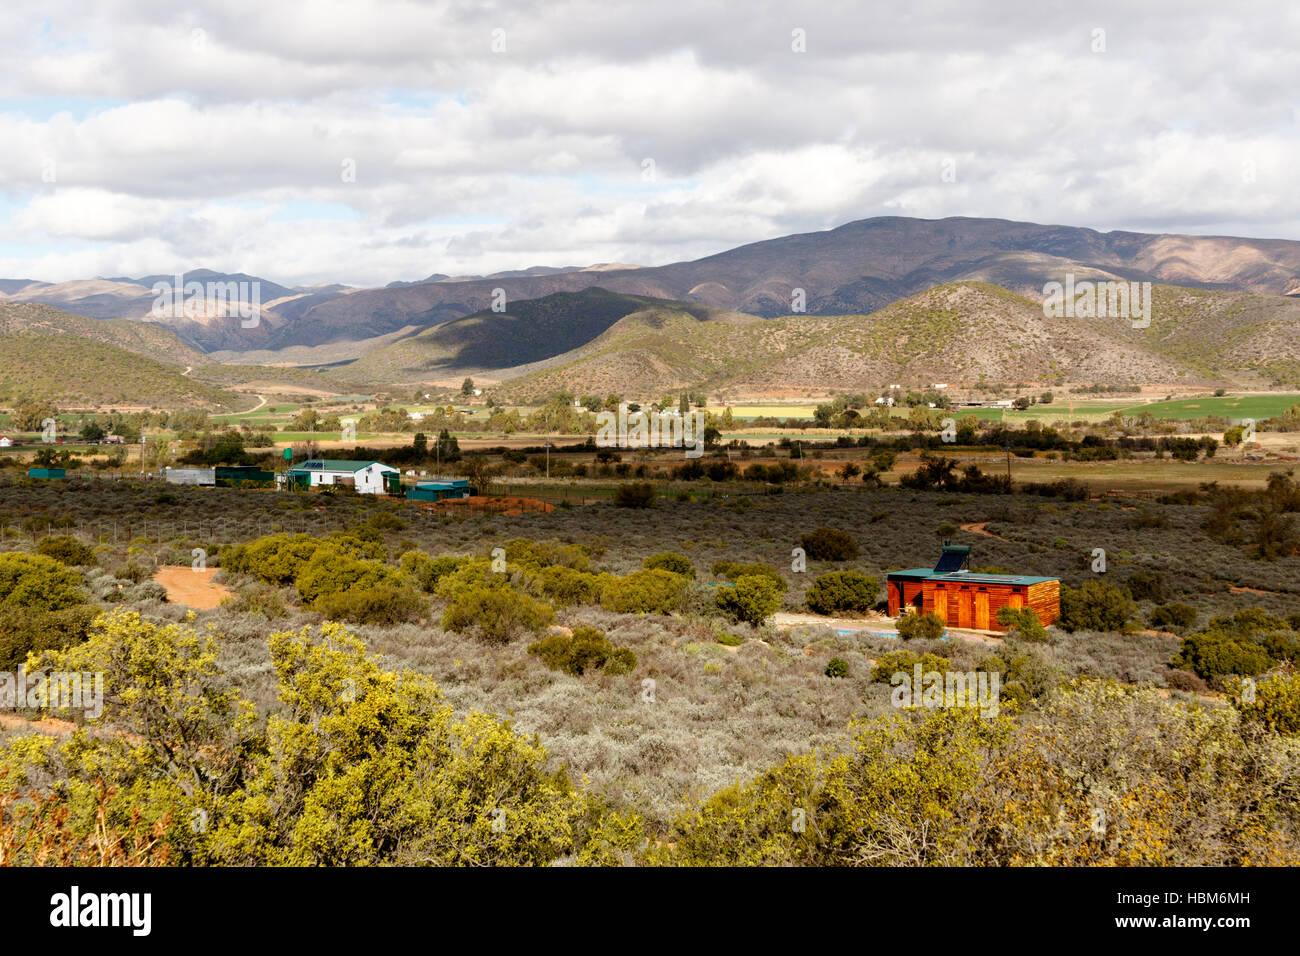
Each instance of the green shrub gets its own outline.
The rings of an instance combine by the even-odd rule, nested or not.
[[[525,538],[512,539],[505,547],[506,562],[524,567],[533,567],[562,566],[585,572],[590,566],[590,549],[583,545],[567,544],[551,541],[537,541]]]
[[[389,583],[380,583],[372,586],[353,586],[343,591],[323,594],[312,603],[313,608],[332,620],[344,620],[362,624],[391,625],[413,620],[421,616],[424,609],[424,602],[412,586],[400,586]]]
[[[1132,622],[1137,613],[1137,606],[1127,590],[1100,580],[1089,580],[1077,589],[1061,586],[1059,626],[1068,631],[1082,630],[1128,632],[1134,628]]]
[[[788,584],[777,569],[765,563],[742,563],[730,561],[715,562],[711,570],[714,575],[735,582],[740,576],[751,576],[758,575],[766,577],[775,583],[783,593],[788,589]]]
[[[322,544],[332,544],[347,553],[359,558],[382,561],[387,559],[387,551],[382,533],[378,528],[364,525],[332,532],[321,540]]]
[[[1174,603],[1162,605],[1154,609],[1150,615],[1149,622],[1153,628],[1181,632],[1194,626],[1199,616],[1197,609],[1191,605]]]
[[[717,635],[716,639],[719,644],[730,647],[740,646],[744,643],[744,639],[736,635],[725,633]]]
[[[596,603],[609,576],[590,573],[563,566],[550,566],[538,570],[528,577],[530,592],[547,599],[557,606],[565,606]]]
[[[1239,711],[1243,721],[1259,724],[1272,733],[1291,735],[1300,734],[1300,673],[1293,672],[1289,674],[1279,674],[1257,683],[1253,701],[1244,701],[1240,684],[1233,687],[1234,695],[1232,703]]]
[[[303,566],[296,577],[295,584],[301,600],[305,603],[312,603],[323,597],[355,589],[366,589],[382,586],[400,589],[410,582],[403,574],[380,561],[357,557],[332,545],[325,545]]]
[[[365,524],[369,527],[380,530],[404,530],[407,526],[406,521],[390,510],[383,510],[372,514]]]
[[[506,572],[493,572],[492,567],[492,560],[484,558],[468,558],[462,560],[456,570],[440,577],[433,592],[440,597],[451,600],[466,591],[481,587],[502,587],[510,584],[510,574]]]
[[[399,560],[399,567],[423,590],[430,593],[434,592],[439,581],[444,577],[456,571],[466,559],[453,556],[432,556],[421,550],[413,550],[403,553]]]
[[[696,571],[690,560],[686,557],[680,554],[672,552],[663,552],[643,559],[643,568],[648,570],[661,569],[693,579],[696,575]]]
[[[56,611],[85,603],[86,597],[79,574],[51,557],[12,552],[0,554],[0,609],[17,608]]]
[[[555,613],[550,606],[516,590],[507,584],[499,587],[478,586],[461,591],[446,607],[442,620],[443,629],[463,633],[475,628],[484,639],[503,644],[523,632],[537,633],[553,621]]]
[[[621,647],[615,649],[606,660],[605,671],[610,674],[617,675],[630,673],[637,667],[637,659],[635,653],[629,648]]]
[[[1039,649],[1030,646],[1005,644],[1000,654],[983,659],[977,666],[977,671],[999,672],[1001,685],[1000,698],[1023,705],[1035,700],[1047,697],[1059,682],[1059,673]]]
[[[945,623],[939,616],[930,612],[920,614],[912,613],[903,614],[898,618],[896,627],[900,638],[904,640],[919,639],[937,640],[941,638],[945,630]]]
[[[808,558],[817,560],[838,561],[849,560],[858,557],[859,549],[855,539],[845,531],[824,527],[820,527],[802,536],[800,543]]]
[[[608,579],[601,590],[600,605],[607,610],[624,613],[669,613],[679,608],[687,588],[687,580],[681,576],[661,569],[638,571],[624,577]]]
[[[1206,629],[1231,637],[1253,639],[1262,631],[1266,632],[1284,630],[1288,628],[1287,622],[1269,614],[1261,608],[1253,607],[1240,610],[1230,615],[1220,616],[1213,618]]]
[[[601,631],[591,627],[580,626],[573,629],[572,635],[550,634],[528,646],[529,653],[539,656],[550,668],[577,676],[603,668],[610,674],[630,673],[636,666],[636,655],[629,649],[615,647]]]
[[[872,672],[872,681],[880,683],[889,683],[894,673],[903,672],[912,674],[917,663],[921,664],[923,672],[934,671],[944,673],[950,669],[950,660],[944,657],[928,653],[922,655],[906,649],[888,652],[878,658]]]
[[[825,669],[825,675],[829,677],[836,678],[846,677],[849,671],[849,665],[844,659],[837,657],[832,657],[828,662]]]
[[[57,535],[44,538],[37,544],[36,552],[54,559],[66,565],[75,566],[92,566],[97,563],[94,549],[71,535]]]
[[[306,534],[293,535],[277,534],[260,538],[246,545],[237,545],[224,550],[221,555],[221,567],[230,572],[251,574],[270,584],[291,584],[300,570],[315,554],[322,545],[322,540]]]
[[[1227,675],[1252,676],[1269,670],[1273,665],[1273,660],[1262,646],[1246,639],[1238,640],[1220,632],[1204,631],[1184,639],[1179,653],[1170,661],[1170,666],[1191,671],[1208,681]]]
[[[630,483],[617,486],[613,501],[618,507],[638,508],[647,508],[652,506],[654,499],[654,488],[648,483]]]
[[[1048,635],[1036,611],[1029,607],[1013,608],[1004,605],[997,613],[997,619],[1000,624],[1010,629],[1018,639],[1034,642],[1046,642]]]
[[[734,619],[756,625],[760,625],[781,607],[781,590],[769,577],[762,575],[743,575],[736,579],[733,587],[718,588],[716,602],[723,611]]]
[[[30,608],[6,607],[0,610],[0,671],[14,672],[25,663],[29,653],[62,649],[86,641],[92,623],[99,613],[96,608],[86,605],[74,605],[58,610],[45,610]]]
[[[1171,595],[1169,586],[1164,574],[1158,571],[1140,570],[1131,575],[1126,581],[1125,585],[1135,601],[1148,600],[1159,603],[1167,601]]]
[[[858,613],[869,611],[876,603],[880,588],[877,578],[855,571],[837,571],[820,575],[808,590],[805,597],[808,608],[815,613],[830,615],[843,612]]]

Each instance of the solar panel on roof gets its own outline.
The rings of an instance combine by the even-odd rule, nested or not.
[[[952,548],[944,548],[938,563],[934,569],[935,573],[945,573],[959,571],[965,566],[969,558],[969,548],[956,549]]]

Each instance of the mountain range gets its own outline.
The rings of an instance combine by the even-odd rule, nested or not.
[[[50,306],[69,314],[61,329],[167,361],[210,370],[237,365],[313,367],[350,382],[425,382],[476,371],[509,381],[515,391],[588,383],[588,391],[636,391],[630,383],[762,389],[860,387],[888,378],[1137,382],[1286,382],[1300,377],[1300,241],[1111,232],[992,219],[882,217],[852,222],[834,229],[764,240],[697,260],[660,266],[535,267],[480,277],[433,273],[422,280],[360,290],[340,284],[294,288],[244,274],[191,270],[185,281],[259,283],[261,320],[251,327],[219,303],[174,316],[155,316],[153,282],[174,282],[168,274],[49,282],[0,279],[0,304]],[[1074,277],[1152,282],[1156,286],[1155,319],[1150,329],[1134,329],[1124,320],[1045,319],[1041,305],[1044,284]],[[23,311],[22,323],[50,321],[48,313]]]

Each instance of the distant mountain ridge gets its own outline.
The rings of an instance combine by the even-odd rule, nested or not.
[[[803,390],[875,390],[887,382],[1085,382],[1203,386],[1215,383],[1300,385],[1300,298],[1154,286],[1151,327],[1135,329],[1128,318],[1049,318],[1040,303],[990,283],[960,282],[937,286],[866,315],[792,315],[771,319],[703,305],[593,290],[556,294],[515,304],[507,313],[480,312],[379,348],[329,374],[346,374],[353,379],[409,383],[485,373],[504,382],[495,391],[506,400],[542,397],[562,389],[580,393],[656,394],[686,387],[734,393]]]
[[[655,267],[592,266],[581,268],[536,267],[483,277],[452,277],[436,272],[423,282],[360,290],[291,289],[270,282],[263,289],[264,320],[252,329],[226,318],[216,321],[162,320],[186,342],[200,351],[258,351],[259,358],[292,348],[296,355],[320,346],[331,359],[360,357],[383,338],[386,348],[397,338],[486,310],[503,297],[508,304],[597,287],[613,293],[680,302],[773,318],[794,312],[799,289],[808,315],[868,314],[936,286],[956,282],[988,282],[1035,300],[1046,282],[1065,278],[1124,279],[1167,285],[1278,296],[1300,296],[1300,241],[1108,232],[1077,227],[961,217],[933,220],[878,216],[831,229],[764,240],[696,260]],[[119,317],[158,321],[148,313],[153,297],[134,279],[30,285],[6,292],[14,282],[0,280],[0,301],[39,301],[94,318]]]

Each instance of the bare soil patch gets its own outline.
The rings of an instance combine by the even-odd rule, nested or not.
[[[234,592],[213,580],[218,569],[196,570],[188,566],[163,566],[153,575],[153,580],[163,585],[167,592],[168,600],[172,603],[203,610],[215,608]]]

